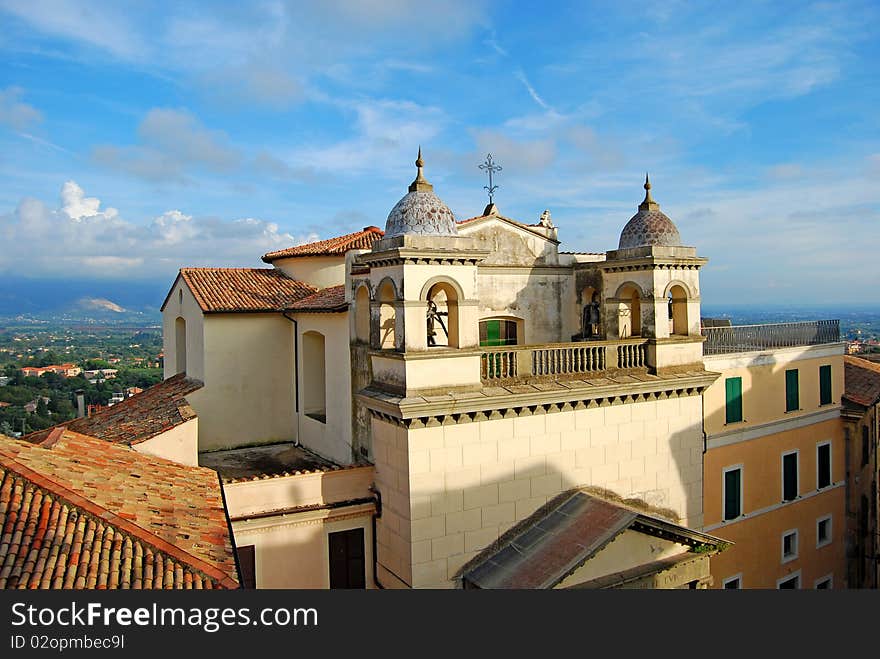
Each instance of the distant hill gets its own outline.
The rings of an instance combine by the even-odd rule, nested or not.
[[[164,281],[149,282],[141,281],[70,279],[60,280],[2,276],[0,280],[0,316],[12,317],[24,314],[39,317],[56,317],[105,319],[117,321],[132,319],[154,319],[159,317],[159,308],[170,286],[170,282]]]

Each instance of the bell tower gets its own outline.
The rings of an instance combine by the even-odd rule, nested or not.
[[[621,233],[618,249],[607,251],[606,260],[599,266],[603,273],[605,332],[609,339],[647,338],[648,367],[659,373],[683,370],[701,362],[703,338],[700,333],[700,303],[699,270],[708,260],[697,256],[695,247],[684,246],[678,230],[670,218],[660,210],[660,206],[652,197],[650,180],[646,174],[644,200],[639,204],[637,212],[627,223]]]
[[[423,173],[424,163],[420,148],[416,161],[417,173],[407,192],[389,213],[383,239],[375,243],[371,252],[361,255],[358,260],[367,270],[365,279],[370,291],[370,339],[373,387],[403,395],[438,392],[453,387],[479,387],[479,333],[477,291],[477,265],[489,252],[476,249],[472,238],[459,236],[453,213],[437,195]]]

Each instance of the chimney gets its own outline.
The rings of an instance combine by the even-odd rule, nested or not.
[[[84,394],[84,390],[80,389],[75,391],[77,404],[77,417],[82,418],[86,416],[85,407]]]

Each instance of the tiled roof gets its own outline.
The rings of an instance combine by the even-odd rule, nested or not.
[[[204,313],[267,312],[284,310],[295,302],[316,292],[316,288],[287,276],[281,270],[270,268],[182,268],[180,273]]]
[[[870,406],[880,401],[880,365],[861,358],[844,355],[844,373],[845,377],[844,390],[844,398],[861,405]]]
[[[363,249],[371,249],[374,243],[384,237],[384,231],[375,226],[367,226],[360,231],[325,240],[292,247],[267,253],[261,258],[265,262],[270,263],[277,259],[294,257],[313,256],[343,255],[350,250]]]
[[[181,373],[165,380],[108,408],[104,408],[92,416],[74,419],[45,430],[37,431],[22,438],[35,444],[45,439],[54,428],[64,426],[69,430],[112,442],[129,445],[140,443],[179,425],[195,417],[195,413],[186,401],[185,396],[202,387],[203,383]]]
[[[239,588],[239,582],[218,474],[206,468],[186,466],[59,428],[40,445],[12,439],[0,439],[0,588],[139,588]]]
[[[638,523],[641,531],[651,533],[652,528],[659,528],[666,537],[675,536],[676,541],[696,546],[704,544],[717,551],[723,540],[680,526],[658,516],[647,515],[632,507],[595,494],[592,488],[577,488],[554,498],[530,516],[513,527],[463,568],[462,575],[469,582],[483,588],[551,589],[607,545],[622,532]],[[640,508],[646,505],[639,501]]]
[[[302,299],[296,302],[289,307],[290,311],[311,312],[339,312],[347,310],[348,306],[345,300],[345,288],[343,284],[331,287],[325,288],[310,296]]]

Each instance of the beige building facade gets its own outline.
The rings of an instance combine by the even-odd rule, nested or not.
[[[705,367],[722,375],[705,393],[704,530],[734,542],[733,547],[712,559],[713,588],[843,588],[847,587],[845,538],[846,450],[840,417],[843,388],[843,343],[837,342],[836,328],[805,324],[762,326],[763,337],[747,336],[748,328],[720,328],[710,330],[709,354],[704,357]],[[790,347],[761,347],[762,341]]]

